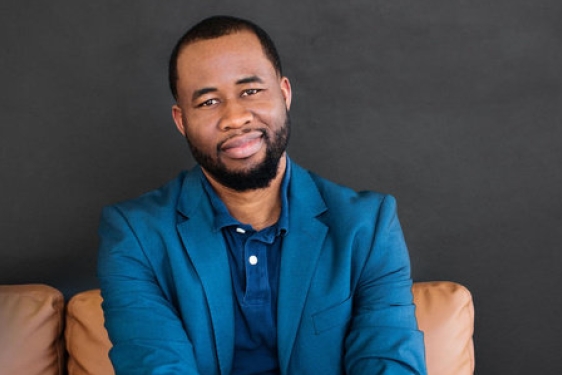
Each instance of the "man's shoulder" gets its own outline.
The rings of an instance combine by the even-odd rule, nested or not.
[[[348,209],[354,207],[365,207],[365,205],[373,205],[377,206],[386,200],[395,200],[391,195],[372,190],[367,190],[357,191],[348,186],[340,184],[325,178],[311,171],[306,171],[311,178],[328,208],[333,208],[342,207]]]
[[[339,223],[347,220],[350,222],[357,223],[362,221],[371,222],[380,215],[381,211],[391,213],[396,210],[396,200],[392,195],[370,190],[357,191],[347,186],[334,182],[296,165],[295,171],[295,175],[301,175],[296,179],[297,183],[295,187],[296,195],[304,194],[307,198],[298,200],[314,201],[312,197],[317,196],[322,202],[326,209],[324,216],[327,220],[334,220]]]
[[[159,216],[168,212],[175,212],[182,191],[186,180],[195,171],[183,171],[174,178],[158,188],[147,192],[137,197],[115,203],[105,208],[107,209],[116,209],[127,215],[148,215]]]
[[[313,185],[317,191],[317,195],[325,207],[316,217],[330,229],[331,237],[356,241],[352,238],[358,238],[362,241],[368,241],[376,236],[380,228],[388,228],[389,223],[397,223],[397,207],[395,198],[391,195],[373,191],[357,191],[349,187],[331,181],[312,172],[307,172]]]

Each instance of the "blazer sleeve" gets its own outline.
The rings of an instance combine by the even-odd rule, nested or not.
[[[402,231],[397,216],[395,199],[387,195],[382,202],[372,232],[357,239],[358,245],[370,248],[360,276],[354,296],[353,311],[349,334],[346,339],[345,365],[347,374],[357,375],[362,374],[376,374],[399,375],[426,374],[423,333],[418,330],[415,314],[415,308],[411,291],[412,283],[410,276],[410,262]]]
[[[123,213],[116,207],[108,207],[103,210],[99,228],[100,246],[98,265],[98,274],[103,300],[103,306],[106,328],[113,346],[110,352],[110,357],[117,375],[198,374],[197,367],[192,346],[186,334],[176,310],[160,286],[150,262],[134,230]]]

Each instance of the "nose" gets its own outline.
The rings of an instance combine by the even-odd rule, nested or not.
[[[233,129],[237,129],[242,127],[252,121],[253,115],[251,111],[245,106],[237,100],[230,100],[225,103],[223,111],[223,115],[220,122],[220,129],[224,131]]]

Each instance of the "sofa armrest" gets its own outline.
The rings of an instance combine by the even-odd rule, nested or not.
[[[15,375],[62,375],[64,371],[64,350],[62,340],[64,305],[64,297],[59,291],[47,285],[34,284],[26,285],[0,285],[0,373]]]
[[[114,375],[114,371],[108,355],[111,345],[107,332],[104,327],[104,321],[103,312],[101,308],[102,298],[98,289],[80,293],[71,298],[67,306],[65,336],[68,355],[67,366],[69,375]]]
[[[416,306],[416,315],[419,327],[424,333],[428,375],[473,375],[475,365],[473,339],[474,323],[474,308],[471,293],[463,286],[457,283],[441,281],[442,282],[419,282],[414,284],[412,289]]]

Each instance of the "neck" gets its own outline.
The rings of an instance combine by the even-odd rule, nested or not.
[[[232,216],[242,223],[251,225],[254,230],[260,230],[272,225],[278,221],[281,210],[281,186],[286,167],[286,156],[283,155],[279,163],[277,174],[268,187],[264,188],[240,192],[227,187],[218,182],[204,170],[203,171],[212,186],[225,205]]]

